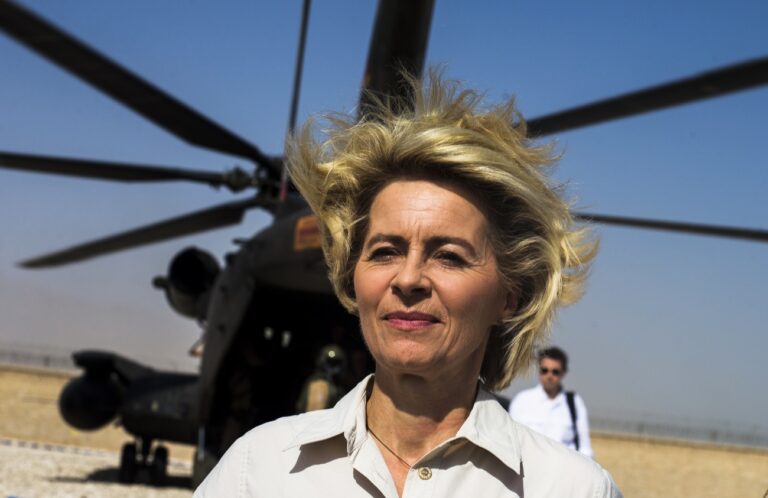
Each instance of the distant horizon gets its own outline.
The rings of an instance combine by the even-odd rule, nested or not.
[[[733,444],[768,448],[768,425],[761,425],[714,419],[675,416],[668,414],[633,412],[625,412],[597,407],[597,411],[590,411],[590,429],[600,432],[667,438],[678,438],[690,441],[708,442],[718,445]],[[59,371],[64,363],[68,363],[70,367],[66,371],[75,376],[83,372],[71,360],[71,355],[75,350],[69,351],[65,348],[34,344],[0,342],[0,370],[4,367],[17,367]],[[197,369],[178,368],[179,364],[171,360],[166,363],[146,357],[133,357],[129,359],[157,369],[185,373],[199,373]],[[517,391],[531,386],[522,385],[526,377],[515,380],[514,385],[520,385],[519,389],[507,388],[500,394],[511,399]],[[19,356],[16,362],[13,358],[14,352]],[[21,358],[24,353],[29,354],[25,359]],[[46,359],[52,360],[46,365]],[[532,385],[537,383],[525,382]]]

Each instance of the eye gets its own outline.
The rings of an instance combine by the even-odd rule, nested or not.
[[[461,256],[455,252],[446,250],[441,250],[436,253],[434,257],[446,266],[453,267],[463,267],[467,266],[467,261]]]
[[[381,246],[373,249],[369,254],[367,258],[367,261],[382,262],[388,261],[397,256],[397,252],[396,248],[389,246]]]

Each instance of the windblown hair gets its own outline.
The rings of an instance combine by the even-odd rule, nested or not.
[[[498,391],[508,386],[512,379],[531,365],[534,347],[547,335],[556,307],[579,299],[583,282],[597,245],[585,228],[574,228],[568,204],[562,199],[562,189],[551,185],[545,171],[553,159],[551,146],[534,144],[526,135],[526,125],[514,106],[514,101],[491,107],[481,107],[482,95],[453,81],[444,81],[439,71],[432,70],[425,82],[410,78],[412,107],[403,102],[376,100],[361,119],[350,116],[328,115],[328,128],[322,131],[320,141],[314,139],[315,126],[309,121],[297,136],[289,138],[287,145],[288,168],[293,181],[319,219],[323,236],[322,246],[329,268],[330,279],[341,303],[353,313],[357,312],[353,282],[354,271],[368,227],[368,214],[374,198],[381,189],[395,180],[410,179],[429,180],[459,186],[478,200],[489,222],[491,240],[503,283],[518,298],[516,311],[492,328],[480,374],[489,389]]]

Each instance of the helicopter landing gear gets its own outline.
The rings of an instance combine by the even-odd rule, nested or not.
[[[162,486],[166,483],[167,477],[167,471],[169,456],[168,449],[164,446],[160,445],[155,448],[152,461],[149,466],[150,482],[156,486]]]
[[[135,443],[125,443],[123,446],[121,451],[120,464],[118,472],[118,481],[125,484],[134,482],[138,468],[137,453],[137,448]]]
[[[161,445],[157,445],[154,450],[151,461],[149,457],[152,444],[152,440],[140,439],[137,443],[125,443],[122,448],[118,473],[118,482],[125,484],[135,483],[137,477],[138,471],[143,468],[147,468],[149,475],[149,481],[152,485],[159,486],[165,485],[167,478],[167,471],[169,460],[169,452],[166,446]]]

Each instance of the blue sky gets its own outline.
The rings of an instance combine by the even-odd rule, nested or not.
[[[766,426],[765,353],[768,349],[767,319],[768,245],[764,244],[598,226],[602,246],[584,301],[560,313],[552,338],[571,352],[573,367],[567,384],[583,394],[594,415],[723,422],[739,427]],[[37,344],[64,350],[91,347],[114,349],[159,365],[195,368],[184,352],[200,334],[195,324],[175,315],[149,284],[179,249],[194,244],[221,256],[234,238],[253,234],[268,222],[268,216],[252,211],[240,226],[126,252],[58,270],[23,271],[14,266],[19,260],[127,228],[230,200],[232,195],[195,185],[127,185],[0,171],[0,343]],[[768,54],[765,32],[768,4],[761,1],[705,2],[549,2],[491,1],[474,3],[437,0],[427,61],[446,66],[447,74],[485,91],[492,102],[515,94],[522,111],[530,117]],[[212,2],[171,0],[120,2],[35,0],[22,3],[270,153],[280,153],[287,122],[301,2]],[[766,228],[768,176],[763,149],[768,133],[768,88],[561,134],[555,141],[564,155],[555,176],[568,184],[578,207],[600,213]],[[244,161],[186,145],[0,34],[0,149],[213,169],[227,168]],[[300,120],[315,112],[355,108],[375,9],[374,1],[315,1],[311,14]],[[534,381],[531,377],[515,383],[513,391]]]

